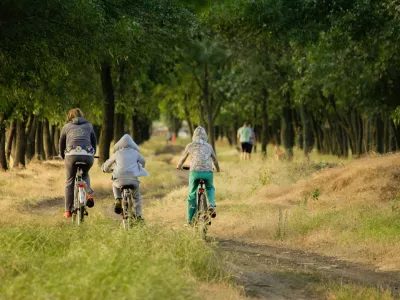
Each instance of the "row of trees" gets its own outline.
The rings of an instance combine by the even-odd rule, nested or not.
[[[8,169],[11,155],[14,167],[24,166],[27,160],[52,158],[56,152],[55,147],[48,146],[57,143],[60,128],[65,122],[66,111],[74,107],[80,107],[94,124],[100,137],[99,154],[101,163],[109,157],[110,144],[128,129],[138,142],[149,138],[151,120],[158,117],[158,106],[151,96],[153,88],[171,72],[176,60],[176,50],[190,34],[194,24],[194,14],[173,0],[114,1],[98,0],[45,1],[33,0],[14,1],[6,0],[0,3],[0,123],[0,169]]]
[[[226,136],[232,144],[236,143],[236,130],[246,119],[254,124],[265,155],[268,142],[283,144],[290,159],[296,144],[303,149],[306,158],[312,149],[341,156],[358,155],[370,151],[382,153],[398,150],[400,146],[399,107],[400,80],[398,47],[400,35],[398,6],[394,0],[346,0],[324,1],[285,0],[222,0],[215,3],[171,0],[87,0],[55,1],[23,0],[18,2],[7,0],[0,2],[0,168],[7,169],[12,156],[14,167],[24,166],[27,160],[51,158],[55,155],[59,131],[65,120],[65,114],[71,107],[81,107],[100,135],[100,163],[109,157],[110,144],[128,130],[139,143],[148,138],[152,120],[164,116],[174,130],[186,119],[192,132],[197,123],[207,128],[212,146],[218,136]]]
[[[320,152],[344,156],[352,153],[355,157],[370,151],[381,153],[399,150],[400,146],[399,107],[400,78],[398,49],[400,34],[398,7],[395,1],[338,0],[334,1],[264,0],[244,1],[220,1],[203,12],[200,17],[201,34],[186,54],[180,65],[180,76],[173,88],[169,85],[163,101],[166,108],[174,107],[177,117],[187,119],[188,123],[203,124],[207,127],[216,125],[234,144],[237,129],[245,119],[251,121],[255,126],[265,154],[267,142],[283,143],[289,158],[293,155],[293,148],[296,144],[303,149],[306,157],[314,147]],[[211,129],[210,135],[212,142],[215,131]],[[209,108],[214,118],[210,117]]]

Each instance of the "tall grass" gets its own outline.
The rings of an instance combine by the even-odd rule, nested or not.
[[[211,248],[198,239],[187,233],[168,230],[159,227],[141,226],[126,232],[113,222],[103,218],[97,218],[79,228],[66,224],[58,227],[46,226],[4,226],[0,233],[0,282],[0,296],[10,299],[111,299],[117,298],[130,299],[195,299],[195,278],[207,281],[218,281],[223,275],[219,257]]]

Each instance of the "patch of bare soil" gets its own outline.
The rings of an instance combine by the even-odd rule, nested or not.
[[[323,284],[328,282],[345,283],[354,283],[363,286],[390,290],[395,297],[400,297],[400,272],[389,272],[377,271],[373,266],[358,264],[341,260],[334,257],[329,257],[307,252],[254,244],[248,244],[232,240],[219,240],[217,245],[223,252],[229,254],[230,260],[227,266],[239,285],[243,286],[247,296],[263,299],[320,299],[324,296],[313,292],[311,284]]]

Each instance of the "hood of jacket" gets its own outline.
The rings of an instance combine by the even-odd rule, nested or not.
[[[140,149],[137,144],[133,141],[132,137],[128,134],[125,134],[114,146],[114,151],[117,151],[126,148],[130,148],[135,150],[140,151]]]
[[[89,121],[82,117],[77,117],[75,118],[74,118],[70,121],[74,124],[78,125],[82,124],[89,123]]]
[[[200,126],[198,126],[195,130],[193,134],[192,141],[200,143],[207,142],[208,138],[207,134],[204,128]]]

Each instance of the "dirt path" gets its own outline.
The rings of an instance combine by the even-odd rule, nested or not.
[[[237,284],[244,287],[245,294],[251,298],[264,299],[320,299],[324,297],[311,288],[328,282],[345,283],[355,283],[365,286],[387,289],[391,290],[393,295],[400,298],[400,272],[377,272],[373,266],[364,265],[348,262],[332,257],[323,256],[316,254],[265,245],[250,244],[232,240],[219,240],[217,236],[217,247],[223,252],[229,254],[228,268]],[[46,199],[28,208],[31,213],[45,216],[62,217],[63,203],[63,198]],[[88,211],[98,212],[113,219],[120,219],[113,212],[112,195],[111,191],[99,194],[94,208]],[[178,171],[174,172],[178,179],[179,185],[187,185],[188,172]],[[149,199],[145,199],[147,194],[143,193],[144,203],[155,200],[154,195]],[[166,195],[157,195],[156,199],[161,198]]]
[[[311,289],[312,284],[323,284],[327,282],[344,283],[354,283],[371,287],[389,289],[395,297],[400,297],[400,272],[378,272],[371,266],[358,264],[316,254],[263,245],[248,244],[232,240],[219,240],[218,246],[223,252],[228,253],[231,258],[229,268],[237,283],[244,287],[247,296],[263,299],[321,299],[322,295],[317,294]]]

